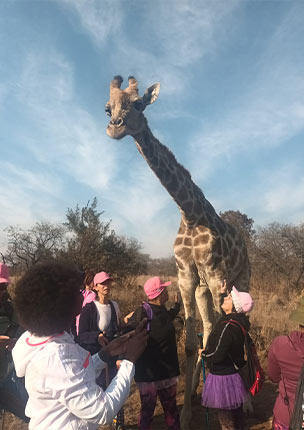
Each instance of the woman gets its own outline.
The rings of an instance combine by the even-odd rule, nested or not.
[[[106,272],[99,272],[94,277],[94,289],[97,294],[96,300],[86,305],[82,310],[80,316],[79,324],[78,343],[92,354],[98,352],[102,346],[106,346],[108,342],[118,335],[119,329],[119,322],[120,312],[117,302],[110,300],[111,291],[113,280]],[[103,370],[97,379],[97,383],[105,390],[106,388],[117,373],[120,362],[117,357],[113,357],[108,364],[107,368]],[[116,428],[122,429],[124,426],[124,413],[122,409],[117,416],[116,424]]]
[[[139,389],[141,404],[141,408],[139,420],[139,430],[143,430],[150,429],[158,396],[164,411],[167,426],[169,430],[179,430],[180,426],[179,415],[176,403],[176,391],[179,369],[175,332],[173,321],[180,309],[180,305],[178,301],[178,296],[175,297],[175,306],[168,311],[165,306],[168,299],[168,292],[166,287],[170,285],[170,281],[166,282],[162,282],[158,276],[148,279],[144,286],[144,290],[148,300],[148,304],[144,304],[135,311],[127,326],[133,329],[139,321],[146,316],[148,320],[147,329],[149,333],[149,338],[147,347],[136,363],[135,370],[135,380]]]
[[[224,314],[217,322],[214,329],[209,336],[206,348],[202,353],[202,358],[208,363],[209,371],[205,384],[202,396],[202,405],[209,408],[213,408],[217,409],[217,413],[220,423],[222,429],[243,430],[243,419],[242,404],[248,399],[248,392],[237,370],[245,365],[244,354],[244,335],[242,329],[236,324],[229,321],[233,320],[240,324],[248,331],[250,326],[248,318],[245,314],[251,311],[253,307],[253,301],[249,293],[240,292],[234,287],[232,287],[231,293],[226,296],[221,306]]]
[[[268,376],[274,382],[279,384],[279,393],[275,403],[273,412],[274,414],[272,428],[275,430],[288,430],[290,421],[294,408],[297,385],[304,362],[304,298],[303,296],[297,309],[290,314],[290,319],[299,324],[298,330],[293,331],[287,336],[279,336],[274,339],[270,347],[268,357]]]
[[[94,284],[94,275],[95,275],[93,271],[87,271],[84,280],[84,288],[82,289],[83,301],[82,307],[83,307],[87,304],[95,300],[96,300],[96,294],[93,290]],[[78,336],[79,332],[79,323],[80,313],[76,318],[76,336]]]
[[[78,341],[81,346],[89,351],[93,354],[99,351],[102,345],[104,346],[118,334],[119,328],[119,322],[120,312],[117,302],[110,300],[111,291],[113,280],[106,272],[98,272],[94,278],[94,289],[97,294],[96,300],[86,305],[82,310],[80,316]],[[116,374],[115,361],[111,368],[111,375],[112,377]],[[105,386],[105,382],[101,381],[103,386]]]
[[[83,299],[80,289],[84,276],[72,266],[57,262],[47,262],[31,267],[16,285],[15,307],[22,325],[27,331],[19,338],[13,351],[13,357],[18,377],[25,376],[25,384],[29,397],[25,412],[30,418],[29,429],[50,430],[64,429],[69,430],[97,430],[99,424],[110,424],[128,396],[134,371],[134,363],[146,346],[147,334],[142,326],[129,340],[123,337],[114,341],[93,357],[76,343],[69,334],[71,325],[75,317],[80,312]],[[125,352],[126,359],[122,361],[118,374],[105,392],[96,383],[96,378],[105,366],[109,356]]]

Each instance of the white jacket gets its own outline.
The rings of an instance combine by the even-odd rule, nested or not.
[[[59,335],[51,337],[35,337],[26,331],[18,340],[12,352],[16,370],[17,376],[21,377],[25,376],[25,384],[29,397],[26,407],[25,412],[30,419],[29,429],[40,430],[93,430],[98,429],[98,423],[103,425],[111,422],[124,403],[129,393],[131,382],[134,375],[134,364],[123,359],[118,373],[105,392],[95,382],[105,364],[96,353],[92,358],[88,352],[75,343],[71,336],[65,332]]]

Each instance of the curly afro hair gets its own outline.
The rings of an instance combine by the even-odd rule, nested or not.
[[[80,312],[82,296],[80,290],[83,282],[84,274],[77,269],[74,265],[56,261],[50,261],[33,265],[16,284],[14,303],[19,319],[21,326],[37,336],[47,336],[62,332],[70,327],[76,314]]]

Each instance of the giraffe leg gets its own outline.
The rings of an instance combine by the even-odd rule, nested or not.
[[[203,345],[206,346],[207,340],[210,333],[212,329],[215,319],[214,306],[213,297],[209,288],[206,283],[201,281],[199,286],[195,292],[195,297],[196,301],[203,323]]]
[[[191,406],[191,397],[192,379],[197,351],[197,338],[195,330],[195,296],[194,292],[196,286],[191,273],[187,277],[179,275],[179,286],[185,310],[185,315],[186,339],[185,343],[186,361],[185,387],[184,396],[184,404],[182,410],[180,419],[181,423],[181,430],[188,430],[192,415]]]
[[[202,366],[202,360],[200,356],[198,356],[196,361],[196,365],[194,371],[192,380],[192,384],[191,395],[192,397],[196,395],[198,386],[199,385],[200,377]]]
[[[238,290],[243,291],[249,291],[250,283],[250,265],[248,259],[246,259],[246,260],[243,264],[242,269],[238,275],[235,278],[232,283]]]

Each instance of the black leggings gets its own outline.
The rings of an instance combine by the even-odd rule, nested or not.
[[[222,430],[244,430],[243,414],[243,410],[242,407],[238,407],[240,408],[230,410],[218,409],[217,412],[218,417],[221,427]]]

